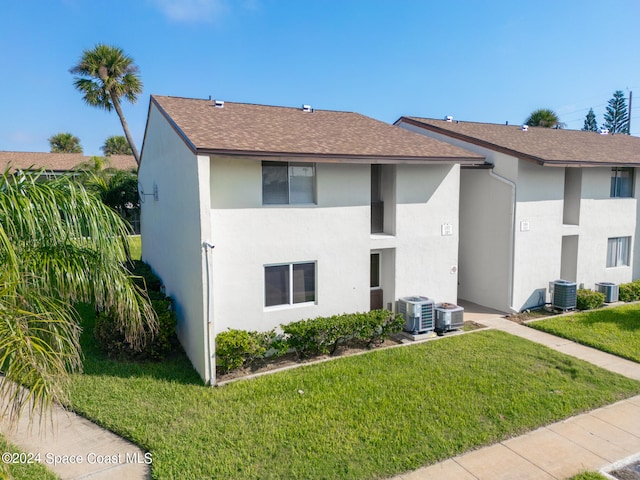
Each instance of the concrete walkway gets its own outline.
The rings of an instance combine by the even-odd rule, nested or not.
[[[616,462],[632,457],[640,452],[640,395],[626,400],[594,410],[536,430],[519,437],[512,438],[394,478],[400,480],[562,480],[587,470],[598,471]],[[623,359],[531,328],[502,318],[497,312],[475,309],[469,304],[471,312],[465,318],[527,339],[634,379],[640,380],[640,364]]]
[[[69,412],[56,405],[50,417],[40,424],[40,415],[35,415],[30,426],[27,414],[23,415],[15,426],[10,425],[7,418],[0,419],[0,430],[7,440],[24,452],[39,456],[40,462],[62,479],[121,480],[140,480],[150,478],[150,467],[147,463],[152,462],[152,457],[137,446],[81,417]]]

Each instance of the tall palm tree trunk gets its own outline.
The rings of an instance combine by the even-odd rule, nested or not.
[[[140,156],[133,139],[127,123],[123,113],[121,107],[118,96],[109,91],[110,98],[119,117],[127,140],[130,146],[138,167],[140,166]]]

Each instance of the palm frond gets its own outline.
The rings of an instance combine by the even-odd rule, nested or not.
[[[48,410],[52,402],[68,403],[69,372],[81,371],[81,361],[79,339],[80,329],[73,309],[69,309],[68,304],[59,299],[43,295],[34,295],[31,291],[5,277],[0,278],[0,364],[4,377],[0,383],[0,396],[4,401],[5,413],[14,421],[27,405],[32,414],[37,409],[42,413]]]
[[[68,176],[45,182],[39,180],[40,173],[10,175],[7,170],[0,178],[0,368],[5,378],[0,384],[0,396],[6,400],[11,415],[18,415],[27,404],[31,410],[45,408],[53,401],[67,401],[69,372],[80,370],[79,328],[75,311],[71,305],[76,302],[94,302],[98,308],[107,309],[114,313],[118,327],[133,346],[139,345],[145,330],[153,332],[157,327],[156,317],[146,293],[135,285],[125,265],[129,257],[127,240],[128,226],[115,211],[103,204],[99,198]]]

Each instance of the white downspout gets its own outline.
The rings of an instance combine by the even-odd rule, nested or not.
[[[494,172],[493,167],[489,171],[490,176],[507,185],[511,188],[511,238],[509,248],[509,272],[508,299],[509,303],[508,308],[513,312],[518,314],[519,310],[513,307],[513,295],[514,267],[516,224],[516,183]]]
[[[211,386],[216,386],[215,357],[215,338],[213,335],[213,311],[212,307],[213,301],[213,295],[211,273],[211,262],[210,255],[215,246],[210,243],[205,241],[202,245],[205,252],[207,289],[207,313],[204,326],[206,338],[206,353],[208,360],[208,370],[209,372],[207,384]]]

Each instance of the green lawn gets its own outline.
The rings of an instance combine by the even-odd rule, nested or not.
[[[528,323],[532,327],[547,332],[635,361],[640,363],[640,303],[616,307],[606,308],[563,316],[555,317],[544,320]]]
[[[19,456],[12,458],[16,461],[11,464],[9,471],[15,480],[54,480],[58,478],[57,476],[48,470],[41,464],[33,461],[33,457],[22,456],[23,460],[27,460],[30,462],[20,462],[20,457]],[[12,445],[8,444],[3,436],[0,434],[0,450],[3,454],[7,452],[18,455],[22,453]],[[0,478],[4,479],[7,472],[3,472],[2,465],[0,465]]]
[[[481,331],[403,348],[382,350],[214,388],[204,386],[183,355],[160,364],[138,365],[106,360],[95,348],[90,327],[91,308],[82,311],[90,321],[83,335],[86,373],[73,377],[73,409],[142,446],[153,454],[153,478],[298,479],[380,479],[447,458],[470,449],[497,441],[601,405],[640,393],[640,384],[530,342],[498,331]]]
[[[129,237],[129,243],[131,258],[134,260],[140,260],[141,256],[141,235],[133,235]]]
[[[572,476],[570,480],[608,480],[604,476],[597,472],[584,472],[573,477]]]

